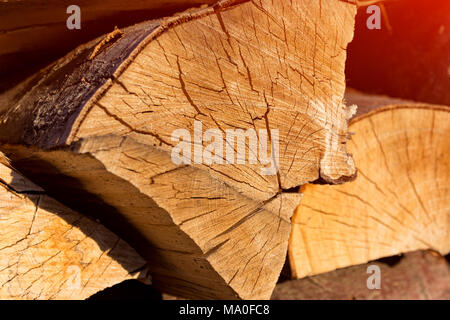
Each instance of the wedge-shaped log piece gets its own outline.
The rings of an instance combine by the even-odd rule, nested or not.
[[[379,258],[420,249],[431,249],[444,254],[450,252],[450,169],[450,161],[447,155],[450,151],[450,108],[445,106],[426,105],[396,100],[391,105],[386,97],[366,96],[351,91],[346,100],[357,104],[362,113],[351,121],[350,130],[354,133],[348,147],[354,155],[359,177],[353,182],[338,186],[307,185],[302,189],[304,196],[293,217],[293,229],[290,240],[289,259],[293,276],[299,278],[365,262]]]
[[[14,170],[0,152],[0,299],[85,299],[97,292],[128,279],[138,278],[144,281],[148,280],[145,262],[129,245],[98,223],[71,210],[46,195],[43,190],[32,183]]]
[[[353,178],[355,171],[353,160],[346,152],[347,122],[353,111],[343,104],[345,47],[352,38],[355,6],[346,1],[222,1],[209,8],[193,10],[171,18],[143,23],[111,34],[79,49],[31,79],[4,98],[10,106],[0,122],[0,141],[16,166],[60,199],[74,207],[89,211],[116,232],[130,227],[123,235],[150,261],[155,285],[174,294],[202,298],[269,298],[285,259],[291,215],[301,196],[290,189],[317,179],[335,184]],[[180,135],[186,152],[174,158],[174,147],[180,147]],[[246,134],[241,144],[227,138],[230,132],[238,136]],[[214,139],[213,162],[207,153]],[[58,192],[63,185],[70,193]],[[117,224],[117,217],[125,218]]]

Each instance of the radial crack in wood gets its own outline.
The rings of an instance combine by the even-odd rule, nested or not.
[[[352,157],[346,153],[347,121],[354,111],[343,104],[345,49],[352,36],[356,5],[336,0],[282,2],[260,1],[220,1],[212,7],[194,10],[166,19],[151,21],[122,30],[120,35],[97,40],[78,49],[3,97],[9,109],[1,118],[0,141],[16,166],[64,202],[76,208],[91,208],[91,214],[100,215],[106,207],[121,216],[136,230],[136,243],[148,242],[151,246],[134,245],[152,264],[155,285],[172,293],[189,297],[212,298],[269,298],[284,262],[290,225],[289,219],[300,198],[299,194],[289,192],[291,188],[320,179],[330,183],[339,183],[354,178],[355,170]],[[224,150],[230,150],[235,161],[239,161],[240,144],[232,145],[225,139],[228,131],[266,134],[267,162],[262,161],[258,152],[256,163],[248,162],[255,151],[247,135],[243,145],[245,162],[229,164]],[[211,163],[198,161],[195,150],[209,147],[208,139],[196,140],[196,125],[205,135],[215,129],[223,152]],[[171,155],[177,143],[172,134],[183,129],[193,139],[188,145],[195,155],[187,163],[175,164]],[[105,213],[100,219],[109,226],[114,220]],[[276,174],[263,174],[270,164],[274,164]],[[72,195],[58,192],[62,186],[71,190]],[[80,194],[76,201],[72,194]]]
[[[293,276],[299,278],[365,262],[383,257],[420,249],[432,249],[444,255],[450,251],[450,213],[449,209],[450,193],[450,164],[448,154],[450,150],[449,135],[450,107],[430,105],[392,100],[390,105],[388,97],[368,96],[351,90],[347,95],[347,101],[358,104],[359,109],[367,112],[352,119],[349,130],[354,133],[348,147],[354,155],[359,177],[353,182],[338,186],[307,185],[302,188],[304,196],[293,217],[293,227],[289,248],[289,259]]]
[[[46,195],[44,191],[14,170],[0,152],[0,299],[85,299],[97,292],[128,279],[138,279],[148,282],[146,263],[129,245],[101,225],[69,209]]]

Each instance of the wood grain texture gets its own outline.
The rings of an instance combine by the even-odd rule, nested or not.
[[[299,278],[365,262],[382,257],[420,249],[432,249],[443,254],[450,252],[450,216],[449,205],[450,197],[449,152],[450,116],[449,107],[408,103],[379,106],[387,98],[379,98],[372,103],[372,108],[364,108],[368,112],[351,120],[350,129],[354,134],[349,144],[349,149],[354,155],[358,171],[358,177],[355,181],[341,186],[307,185],[302,188],[304,196],[293,217],[293,229],[290,240],[289,259],[293,276]],[[367,100],[353,92],[347,99],[361,102]]]
[[[44,191],[25,178],[3,161],[0,153],[0,299],[84,299],[104,289],[128,279],[138,279],[149,282],[144,260],[126,243],[101,225],[69,209],[46,195]]]
[[[291,215],[301,196],[290,189],[317,179],[330,183],[341,183],[354,177],[355,169],[352,158],[346,153],[347,121],[354,111],[343,104],[345,49],[352,36],[355,5],[335,0],[317,1],[285,2],[259,1],[220,1],[212,7],[194,10],[166,19],[147,22],[122,30],[123,34],[112,42],[99,39],[78,49],[34,77],[3,98],[9,108],[1,119],[0,136],[2,147],[16,166],[62,201],[79,210],[87,210],[117,233],[127,224],[131,228],[122,235],[151,263],[154,284],[165,291],[194,298],[269,298],[285,259]],[[180,127],[192,133],[194,120],[201,121],[205,131],[214,127],[223,131],[230,129],[280,130],[280,155],[278,175],[262,175],[262,164],[209,164],[175,165],[170,156],[173,145],[170,134]],[[62,186],[70,190],[70,195],[59,192]],[[101,215],[106,209],[115,215]],[[123,218],[123,223],[117,223],[118,216]]]

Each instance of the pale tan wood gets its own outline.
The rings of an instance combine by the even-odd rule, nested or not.
[[[385,0],[387,1],[376,1],[381,10],[381,30],[375,30],[367,28],[367,20],[370,15],[366,11],[368,7],[361,7],[358,11],[356,22],[354,39],[348,49],[348,55],[346,73],[349,85],[363,91],[387,95],[429,103],[450,105],[450,73],[449,69],[450,61],[449,55],[450,49],[450,2],[446,0]]]
[[[299,278],[362,263],[379,258],[420,249],[432,249],[444,255],[450,251],[450,164],[448,154],[450,150],[450,108],[445,106],[426,105],[393,99],[391,105],[387,97],[368,96],[352,91],[346,96],[349,102],[358,104],[365,112],[351,121],[349,130],[354,133],[348,147],[355,159],[359,175],[355,181],[340,186],[306,185],[302,190],[304,196],[292,219],[293,225],[289,248],[289,259],[293,277]]]
[[[136,249],[149,260],[155,286],[164,291],[191,298],[269,298],[277,280],[285,259],[290,228],[290,217],[301,196],[290,189],[319,179],[328,183],[340,183],[353,178],[355,171],[353,160],[346,152],[347,121],[354,111],[342,102],[345,85],[344,73],[345,49],[352,36],[356,6],[339,0],[276,2],[266,1],[220,1],[212,7],[193,10],[174,17],[140,24],[82,47],[39,74],[6,99],[9,109],[0,120],[0,142],[17,167],[65,202],[74,205],[89,205],[93,215],[112,208],[144,239],[136,240]],[[250,129],[279,130],[280,144],[279,171],[277,175],[262,175],[262,164],[207,164],[175,165],[170,156],[173,145],[170,134],[177,129],[187,129],[192,135],[194,119],[202,122],[204,129]],[[76,199],[58,191],[63,186],[83,195]],[[114,225],[114,219],[106,214],[99,219],[107,225]]]
[[[121,0],[80,0],[75,2],[56,0],[3,0],[1,4],[1,11],[0,30],[12,32],[25,29],[37,28],[62,23],[65,25],[66,21],[69,16],[66,12],[66,8],[73,4],[79,6],[83,15],[82,21],[86,22],[100,19],[119,13],[123,14],[130,11],[149,11],[164,10],[168,11],[173,10],[177,11],[181,9],[209,4],[215,2],[211,0],[146,0],[125,2]],[[7,50],[12,48],[2,48],[2,50]],[[150,15],[149,19],[153,18]]]
[[[101,225],[65,207],[45,194],[43,190],[35,185],[12,168],[0,152],[0,299],[85,299],[97,292],[128,279],[138,279],[149,282],[144,260],[126,243]]]

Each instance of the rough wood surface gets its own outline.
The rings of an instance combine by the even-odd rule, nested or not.
[[[397,300],[421,300],[438,299],[446,300],[450,299],[450,272],[449,265],[443,257],[426,251],[422,252],[406,253],[398,263],[392,266],[376,261],[367,264],[350,267],[302,279],[286,281],[277,285],[271,299],[276,300],[329,300],[376,300],[380,299]],[[376,265],[380,267],[381,273],[381,290],[368,290],[367,285],[367,280],[370,275],[366,272],[369,265]]]
[[[355,168],[345,149],[348,119],[352,111],[343,105],[345,47],[352,37],[355,6],[346,2],[328,0],[321,1],[270,2],[222,1],[210,8],[195,10],[172,18],[147,22],[125,30],[111,41],[98,40],[79,49],[35,77],[6,97],[8,111],[1,120],[0,139],[15,165],[41,184],[55,196],[74,207],[97,216],[114,231],[124,230],[124,224],[131,225],[127,236],[145,257],[151,257],[154,284],[174,293],[190,297],[215,298],[269,298],[284,261],[290,227],[289,219],[301,196],[288,189],[320,178],[330,183],[338,183],[352,178]],[[227,165],[213,164],[175,165],[170,158],[171,134],[175,129],[184,128],[192,132],[193,120],[201,121],[204,129],[280,129],[280,155],[278,175],[261,175],[262,165]],[[99,216],[105,206],[114,214]],[[70,195],[59,192],[62,187],[70,189]],[[126,220],[114,226],[119,216]]]
[[[246,2],[236,5],[236,0],[220,1],[216,6],[167,19],[137,25],[99,50],[97,43],[79,49],[13,91],[2,96],[2,105],[12,109],[2,119],[1,133],[5,142],[12,143],[21,142],[47,149],[63,146],[86,137],[113,134],[130,136],[167,150],[174,145],[169,141],[173,130],[181,128],[192,128],[194,120],[202,121],[204,130],[211,128],[254,128],[261,129],[280,128],[280,149],[279,178],[267,182],[260,192],[272,194],[280,189],[288,189],[320,178],[330,183],[339,182],[354,176],[354,164],[345,149],[347,120],[354,110],[343,105],[345,47],[352,37],[354,5],[334,0],[328,0],[321,6],[313,1],[289,5]],[[332,16],[321,14],[322,10],[339,10],[340,14]],[[316,20],[310,21],[301,15],[306,12]],[[256,188],[241,186],[254,194]],[[95,59],[86,59],[86,54],[90,58],[95,51]],[[332,38],[333,42],[324,41],[325,37]]]
[[[443,254],[450,252],[450,174],[450,159],[446,156],[450,150],[450,111],[450,107],[409,103],[396,104],[386,105],[386,97],[368,99],[360,94],[353,92],[347,96],[347,101],[361,104],[365,101],[372,100],[371,107],[360,108],[369,112],[352,119],[349,130],[354,133],[348,147],[353,154],[357,165],[358,177],[355,181],[339,186],[307,185],[302,188],[304,196],[293,217],[293,229],[290,240],[289,259],[293,276],[299,278],[365,262],[382,257],[420,249],[432,249]]]
[[[91,40],[105,33],[112,31],[115,26],[124,27],[140,22],[165,16],[195,6],[214,3],[214,0],[147,0],[133,1],[111,0],[80,0],[76,1],[62,0],[2,0],[0,4],[0,71],[0,92],[6,89],[24,77],[32,75],[36,71],[64,55],[81,44]],[[67,8],[71,5],[78,5],[81,10],[81,29],[69,30],[65,24],[71,14],[67,14]]]
[[[355,170],[352,158],[346,153],[347,121],[354,110],[343,105],[345,49],[352,36],[355,5],[337,0],[311,1],[286,2],[258,1],[221,1],[212,7],[195,10],[171,18],[143,23],[122,31],[120,35],[98,40],[78,49],[3,98],[9,107],[0,121],[0,141],[15,165],[65,203],[95,215],[118,234],[127,223],[132,231],[124,232],[124,237],[152,262],[153,283],[162,290],[189,297],[212,298],[269,298],[285,259],[291,215],[301,196],[290,189],[317,179],[330,183],[340,183],[353,178]],[[181,127],[192,133],[194,120],[201,121],[203,128],[268,130],[279,130],[279,158],[277,175],[262,175],[263,164],[207,164],[175,165],[170,156],[173,145],[170,134]],[[60,187],[69,188],[70,194],[59,193]],[[117,224],[117,217],[124,217],[124,223]],[[105,205],[109,213],[100,217]],[[249,155],[249,146],[247,142],[244,148]]]
[[[149,280],[144,260],[126,243],[101,225],[65,207],[45,194],[43,190],[32,183],[14,170],[0,152],[0,299],[84,299],[106,288],[128,279]]]

